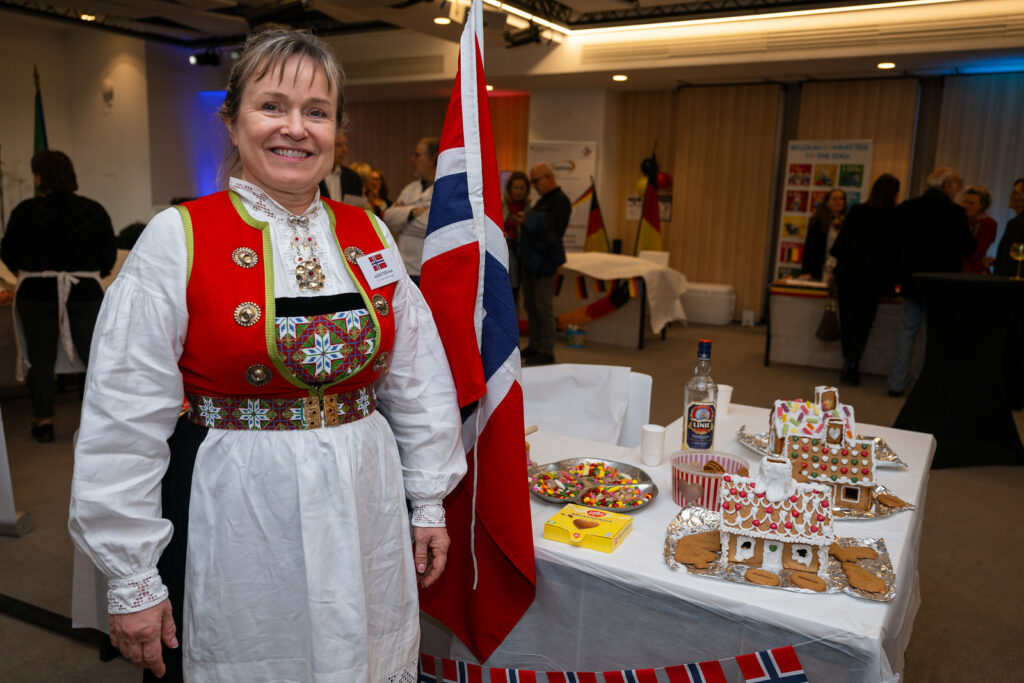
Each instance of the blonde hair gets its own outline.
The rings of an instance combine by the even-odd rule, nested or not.
[[[967,187],[963,190],[963,194],[973,194],[979,198],[981,212],[986,211],[991,205],[991,194],[986,186],[978,184],[974,184]]]
[[[249,35],[241,54],[231,69],[224,102],[217,113],[225,124],[233,124],[237,118],[245,87],[251,82],[258,81],[277,68],[279,80],[284,78],[286,63],[292,57],[308,58],[314,62],[314,77],[317,67],[323,71],[328,83],[328,91],[336,93],[337,113],[337,128],[342,129],[344,105],[342,90],[344,75],[336,56],[330,47],[307,30],[291,30],[274,28]]]

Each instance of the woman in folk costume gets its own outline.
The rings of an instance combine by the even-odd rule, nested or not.
[[[207,681],[413,682],[415,678],[419,633],[416,582],[428,587],[444,570],[448,541],[441,502],[465,472],[456,394],[430,311],[407,276],[389,230],[366,211],[320,198],[316,186],[333,165],[333,142],[343,116],[339,66],[329,48],[305,31],[271,30],[251,37],[232,71],[221,115],[239,155],[240,170],[228,190],[162,212],[149,224],[108,294],[99,317],[76,452],[69,530],[77,544],[107,576],[111,639],[124,655],[147,670],[146,677]],[[191,407],[179,420],[182,395]]]

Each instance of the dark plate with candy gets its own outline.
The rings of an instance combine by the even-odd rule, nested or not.
[[[595,508],[613,510],[619,512],[630,512],[650,504],[657,495],[658,490],[648,474],[638,467],[613,461],[585,458],[575,458],[531,467],[528,471],[529,490],[536,496],[546,501],[560,504],[573,503]]]

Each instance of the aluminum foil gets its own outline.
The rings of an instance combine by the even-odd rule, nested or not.
[[[674,556],[677,542],[683,537],[692,534],[718,530],[720,525],[720,513],[695,506],[690,506],[680,511],[667,528],[664,549],[664,558],[667,565],[674,570],[684,568],[691,574],[755,586],[743,576],[751,566],[740,564],[730,564],[721,552],[716,561],[710,562],[707,569],[700,569],[677,562]],[[895,598],[895,573],[883,538],[836,537],[835,543],[840,547],[870,547],[878,553],[875,558],[858,560],[856,564],[883,580],[887,586],[885,592],[873,593],[854,588],[850,585],[839,561],[830,554],[824,593],[834,593],[843,592],[855,597],[873,601],[888,602]],[[778,573],[781,579],[780,585],[762,587],[814,594],[813,590],[794,587],[789,579],[794,570],[784,569]]]
[[[850,519],[866,519],[886,517],[898,512],[916,509],[915,505],[905,502],[904,506],[888,506],[878,500],[878,496],[883,494],[899,498],[893,492],[883,485],[877,484],[874,489],[872,504],[868,510],[850,510],[833,506],[833,516],[837,518]]]
[[[857,435],[857,439],[871,439],[875,445],[875,462],[880,467],[896,468],[901,467],[905,468],[909,466],[890,448],[882,437],[876,437]],[[745,446],[761,455],[768,455],[768,433],[764,432],[755,434],[746,432],[744,424],[737,432],[737,439]]]

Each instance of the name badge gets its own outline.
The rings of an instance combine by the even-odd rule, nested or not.
[[[375,289],[396,281],[400,278],[400,271],[393,266],[393,261],[398,258],[394,253],[388,250],[382,250],[357,258],[357,263],[371,288]]]

